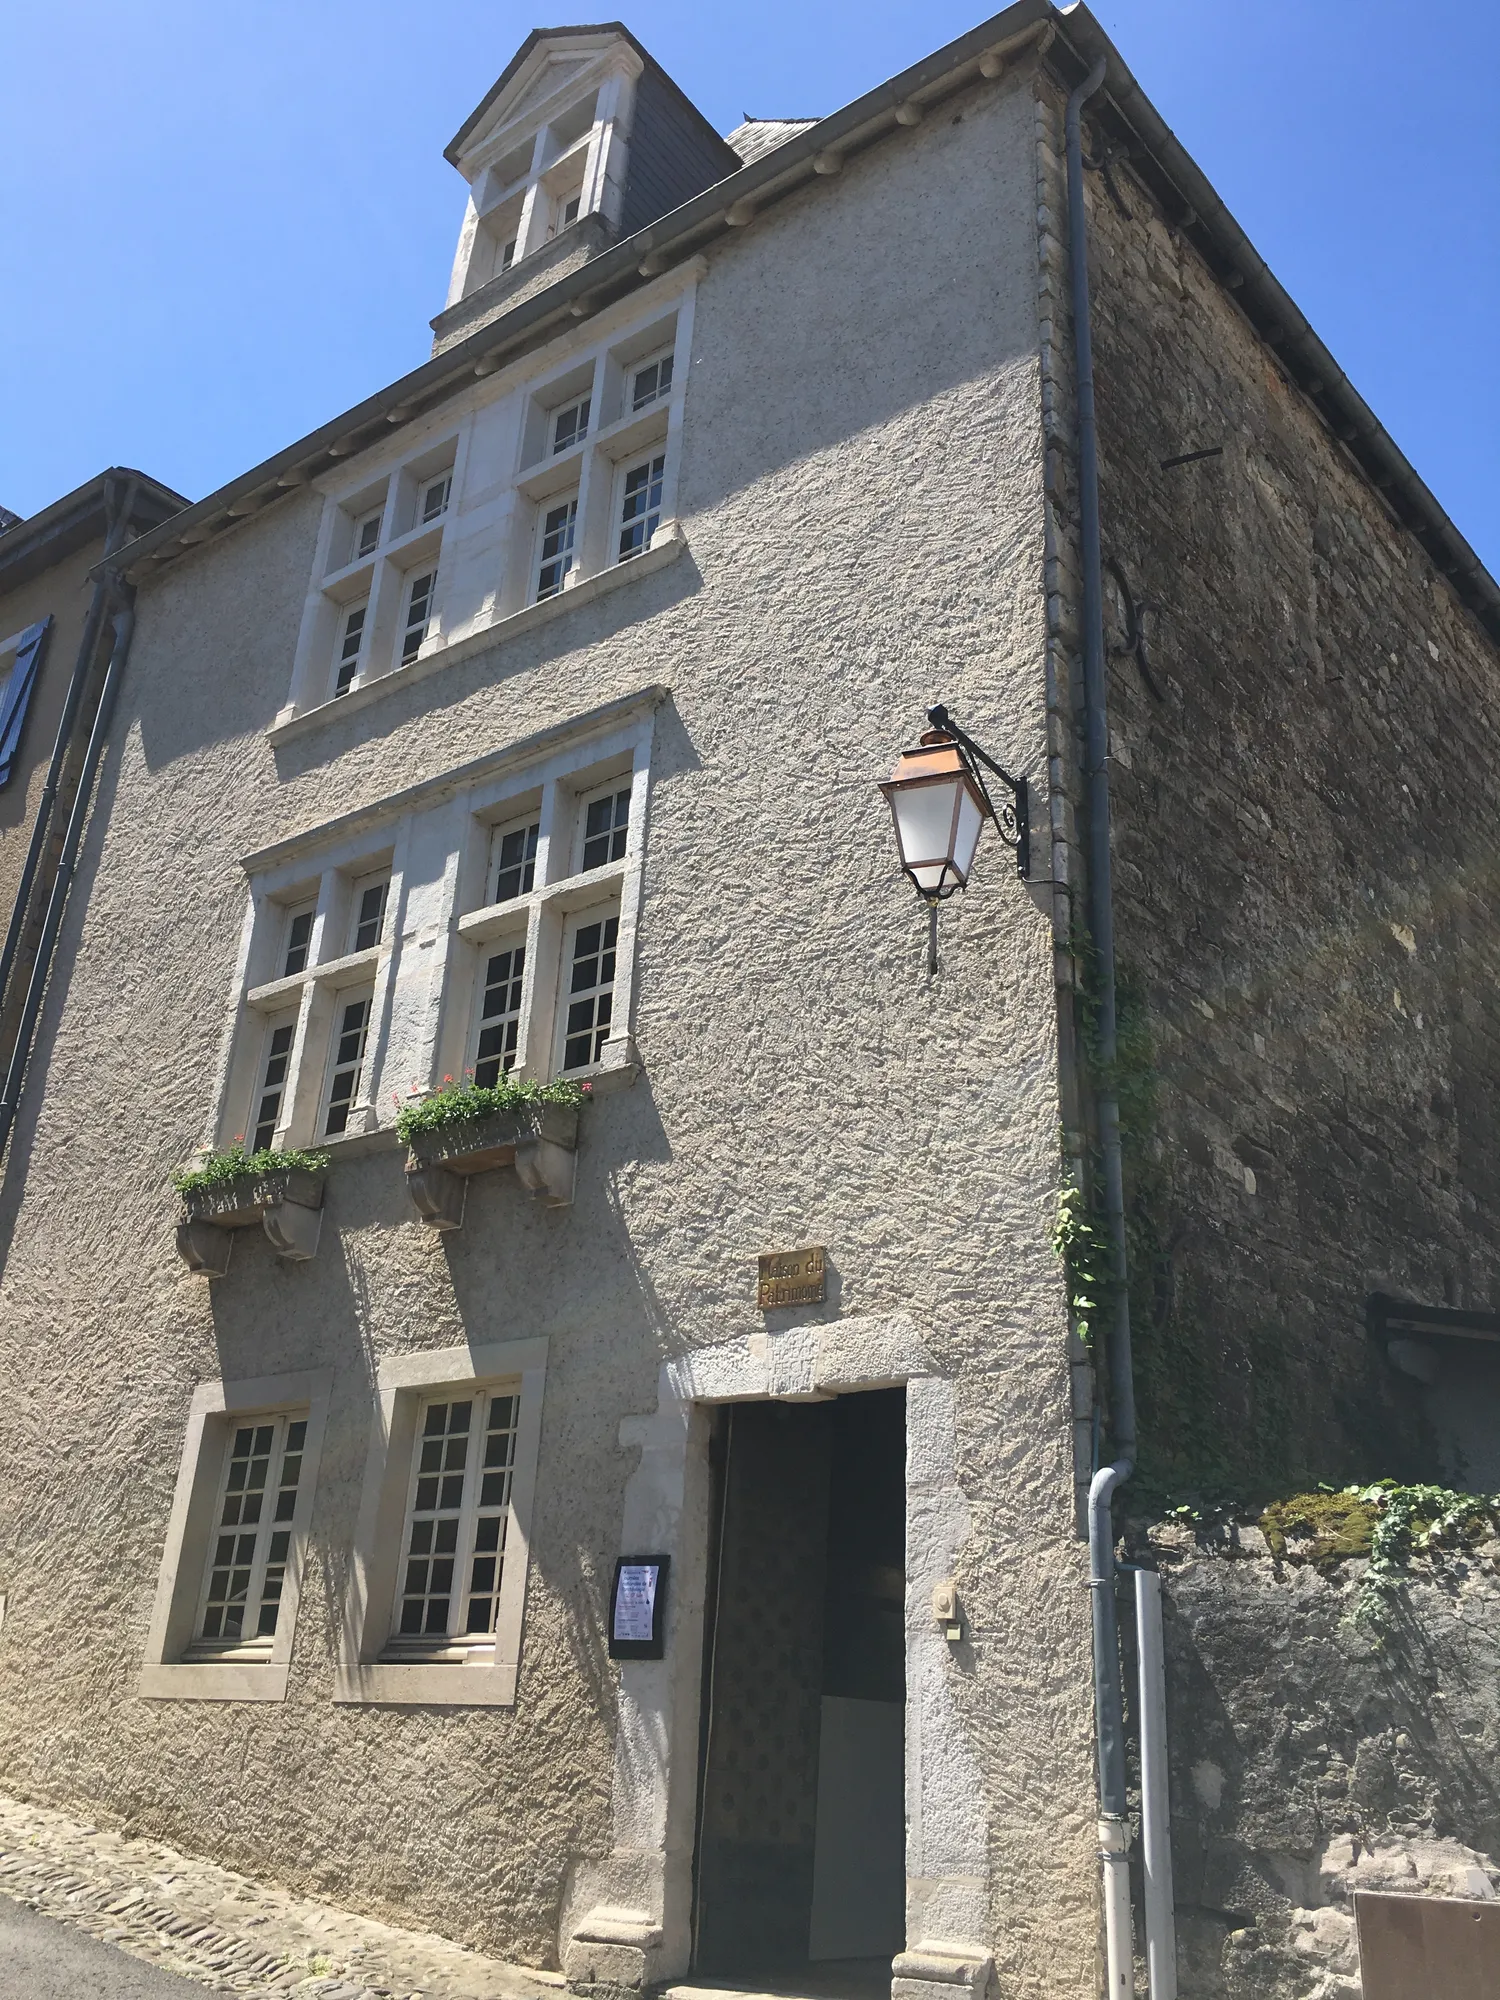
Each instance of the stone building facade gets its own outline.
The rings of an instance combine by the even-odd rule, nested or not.
[[[6,1083],[69,817],[78,791],[114,637],[105,587],[90,575],[100,560],[188,504],[182,497],[139,472],[114,467],[27,519],[0,510],[0,889],[0,910],[6,925],[0,974],[0,1095],[9,1096]]]
[[[7,1350],[0,1740],[13,1785],[604,1989],[804,1975],[809,1961],[876,1961],[900,2000],[1095,1992],[1100,1955],[1083,1494],[1109,1425],[1053,1242],[1060,1173],[1090,1157],[1089,954],[1080,939],[1079,516],[1061,126],[1065,96],[1103,58],[1088,193],[1112,634],[1119,956],[1135,1024],[1129,1141],[1146,1478],[1161,1487],[1414,1463],[1443,1429],[1360,1338],[1371,1293],[1441,1316],[1492,1305],[1479,1143],[1486,1020],[1455,943],[1481,910],[1487,775],[1477,750],[1444,836],[1472,882],[1462,918],[1399,805],[1396,745],[1451,687],[1478,744],[1494,679],[1493,590],[1397,465],[1404,527],[1330,427],[1347,423],[1268,336],[1270,291],[1205,195],[1086,10],[1024,1],[836,115],[714,138],[623,29],[538,31],[449,148],[473,194],[431,361],[122,552],[136,635],[0,1208],[0,1336]],[[992,838],[941,922],[937,976],[875,785],[935,701],[1033,788],[1029,877]],[[397,1142],[397,1118],[466,1073],[588,1086],[502,1138]],[[169,1176],[230,1146],[328,1153],[315,1167],[178,1208]],[[810,1247],[822,1296],[759,1303],[757,1259]],[[659,1578],[660,1628],[612,1628],[617,1562]],[[1288,963],[1274,920],[1301,896],[1305,948]]]

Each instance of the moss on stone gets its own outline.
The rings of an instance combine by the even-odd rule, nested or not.
[[[1308,1562],[1325,1576],[1346,1558],[1370,1556],[1379,1512],[1377,1505],[1357,1492],[1314,1492],[1295,1495],[1266,1507],[1258,1522],[1275,1557]],[[1288,1544],[1294,1541],[1310,1545],[1293,1551]]]

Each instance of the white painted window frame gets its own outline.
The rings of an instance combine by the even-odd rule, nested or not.
[[[296,1051],[297,1011],[292,1010],[265,1017],[261,1053],[257,1067],[258,1079],[252,1092],[243,1135],[237,1135],[249,1153],[258,1150],[257,1141],[262,1105],[269,1091],[274,1088],[279,1090],[277,1110],[269,1144],[274,1149],[277,1136],[286,1129],[289,1087],[292,1079],[292,1066]],[[266,1080],[270,1064],[273,1059],[272,1046],[275,1033],[288,1026],[292,1027],[291,1043],[286,1055],[286,1070],[280,1085],[269,1085]]]
[[[247,1661],[270,1657],[275,1635],[243,1634],[236,1640],[203,1637],[202,1630],[211,1603],[211,1586],[215,1570],[238,1567],[215,1562],[215,1543],[226,1534],[239,1537],[250,1531],[256,1544],[248,1578],[246,1609],[254,1608],[258,1618],[274,1534],[282,1530],[291,1535],[290,1521],[280,1530],[275,1517],[291,1424],[307,1421],[305,1412],[294,1407],[287,1410],[259,1412],[227,1422],[219,1480],[214,1499],[208,1545],[192,1628],[195,1654],[216,1652]],[[254,1523],[228,1526],[221,1520],[225,1502],[230,1496],[229,1478],[238,1431],[267,1425],[273,1429],[273,1446],[267,1469],[262,1512]],[[302,1476],[306,1471],[305,1449],[297,1454],[300,1473],[294,1495],[300,1500]],[[281,1621],[279,1597],[277,1623]]]
[[[375,1093],[380,1087],[393,993],[394,963],[404,888],[405,849],[400,828],[393,837],[339,843],[317,859],[315,896],[308,896],[310,867],[302,865],[267,882],[252,882],[235,975],[235,995],[221,1040],[213,1113],[200,1144],[206,1150],[254,1133],[269,1022],[294,1012],[296,1025],[273,1148],[320,1146],[342,997],[352,988],[374,987],[360,1084],[345,1132],[326,1142],[337,1148],[376,1130]],[[388,878],[389,886],[381,940],[366,950],[353,950],[360,896],[367,887]],[[311,902],[315,911],[307,965],[299,974],[281,974],[289,914]]]
[[[468,1047],[464,1076],[475,1077],[479,1061],[479,1041],[488,1024],[483,1015],[483,1004],[486,991],[488,962],[497,952],[519,948],[525,953],[521,978],[522,994],[517,1015],[517,1044],[514,1063],[509,1071],[502,1070],[501,1075],[519,1078],[525,1051],[525,1039],[528,1016],[528,998],[534,989],[526,922],[522,915],[513,930],[499,932],[487,939],[476,953],[473,993],[470,1009]],[[508,1015],[495,1018],[509,1019]]]
[[[611,588],[625,580],[611,549],[616,463],[664,440],[667,460],[656,561],[670,560],[682,542],[676,491],[699,259],[476,385],[428,420],[402,427],[401,444],[371,450],[313,483],[325,500],[287,700],[270,727],[273,742],[305,718],[354,713],[385,691],[435,669],[518,619],[517,629],[561,613],[572,588]],[[580,510],[567,589],[541,602],[535,599],[540,501],[576,483]],[[586,393],[592,397],[589,435],[556,457],[527,447],[532,412]],[[424,566],[430,552],[436,561],[435,615],[415,661],[400,662],[400,622],[409,572]],[[335,701],[337,637],[345,609],[369,592],[360,666],[348,691]],[[373,556],[337,567],[356,502],[367,513],[375,490],[385,492],[383,537]],[[635,369],[671,347],[674,363],[672,389],[638,415],[628,408],[625,394]],[[434,522],[407,527],[404,494],[419,493],[446,455],[452,459],[448,507]],[[672,321],[670,340],[653,337]]]
[[[329,1151],[388,1142],[401,1103],[471,1066],[482,956],[492,938],[523,933],[527,950],[517,1078],[549,1075],[563,926],[570,911],[619,893],[620,927],[611,1041],[595,1073],[601,1090],[632,1082],[639,1064],[634,1041],[636,951],[657,711],[668,691],[653,685],[343,816],[244,859],[249,887],[199,1151],[226,1145],[252,1128],[269,1019],[295,1012],[297,1023],[275,1147],[323,1145],[316,1132],[339,994],[373,980],[375,992],[362,1086],[347,1134],[326,1141]],[[628,775],[632,792],[625,858],[583,875],[576,869],[582,801],[599,789],[619,789]],[[540,826],[533,889],[502,904],[491,903],[496,830],[533,818]],[[340,951],[351,940],[356,891],[370,875],[389,871],[391,882],[383,941],[367,952]],[[308,963],[300,974],[281,976],[288,911],[310,901],[316,906]]]
[[[560,944],[551,1065],[552,1074],[582,1080],[596,1075],[603,1065],[598,1057],[572,1068],[565,1068],[565,1049],[568,1038],[568,1015],[573,999],[569,976],[573,960],[573,948],[580,930],[597,922],[602,924],[612,917],[618,919],[621,913],[618,896],[608,896],[570,913],[562,928]],[[621,925],[615,943],[615,973],[610,983],[611,1012],[610,1033],[603,1046],[617,1038],[614,1010],[619,990]],[[598,1031],[590,1029],[591,1038]]]
[[[305,1557],[332,1383],[332,1371],[318,1370],[245,1380],[211,1380],[200,1384],[193,1393],[137,1693],[146,1699],[279,1702],[285,1698],[298,1614]],[[268,1658],[261,1660],[187,1660],[182,1656],[193,1643],[226,1452],[235,1426],[249,1416],[305,1412],[308,1426],[278,1623]]]
[[[557,1028],[566,1015],[567,937],[575,913],[605,905],[620,918],[610,1036],[599,1061],[568,1075],[604,1087],[633,1078],[638,1062],[634,1033],[637,935],[640,917],[654,727],[648,718],[628,731],[563,751],[551,761],[516,773],[509,791],[477,792],[473,800],[480,852],[460,864],[458,902],[472,905],[456,915],[455,929],[472,965],[466,988],[457,979],[439,1038],[440,1073],[457,1074],[475,1065],[485,958],[492,946],[524,932],[526,959],[514,1079],[546,1081],[560,1074],[562,1041]],[[538,848],[533,889],[503,903],[490,903],[494,828],[517,822],[507,806],[522,790],[529,797],[540,795]],[[585,872],[581,866],[586,806],[595,798],[615,795],[629,783],[630,800],[624,857]],[[467,991],[467,1013],[458,996]]]
[[[341,987],[335,991],[331,1026],[328,1034],[323,1079],[319,1094],[314,1142],[320,1146],[366,1129],[366,1122],[362,1114],[369,1104],[368,1076],[371,1034],[375,1024],[376,989],[372,983]],[[327,1130],[335,1082],[349,1065],[339,1059],[346,1010],[362,1001],[368,1009],[361,1030],[360,1048],[344,1126],[336,1133]]]
[[[511,270],[556,234],[556,203],[576,192],[580,200],[579,220],[595,212],[618,224],[622,206],[627,145],[641,60],[631,47],[613,35],[599,38],[583,68],[572,60],[551,79],[548,72],[553,66],[546,51],[516,78],[509,96],[514,109],[471,139],[456,162],[472,187],[453,265],[448,297],[450,307],[503,272],[499,257],[505,237],[513,233],[517,246]],[[551,131],[591,95],[595,98],[591,128],[554,150]],[[522,206],[514,229],[495,230],[488,218],[512,208],[519,192]],[[502,165],[529,148],[529,165],[520,177],[503,175]]]
[[[387,1357],[380,1365],[344,1614],[334,1701],[341,1704],[416,1704],[446,1706],[514,1706],[521,1650],[547,1357],[547,1340],[540,1338],[433,1350]],[[506,1388],[518,1382],[520,1405],[511,1493],[507,1554],[493,1648],[488,1658],[472,1647],[465,1658],[426,1662],[382,1658],[395,1629],[399,1572],[418,1413],[427,1399],[440,1393]]]
[[[649,497],[650,471],[659,457],[664,460],[662,498],[656,510],[658,516],[657,529],[666,518],[667,445],[664,439],[659,444],[646,447],[643,451],[621,458],[616,467],[608,553],[615,564],[638,560],[651,546],[656,530],[644,537],[639,548],[627,555],[621,551],[621,541],[627,524],[624,517],[628,481],[632,473],[644,467],[648,468],[647,491]]]
[[[579,574],[579,543],[583,497],[579,486],[574,486],[547,495],[537,501],[529,584],[529,603],[538,604],[561,596],[569,590]],[[567,550],[567,564],[556,587],[542,595],[542,569],[560,558],[556,555],[550,557],[545,554],[546,539],[549,532],[548,517],[560,507],[570,505],[574,510]]]

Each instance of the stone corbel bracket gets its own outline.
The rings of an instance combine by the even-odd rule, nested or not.
[[[249,1181],[229,1182],[192,1191],[184,1197],[185,1215],[176,1227],[176,1249],[188,1269],[212,1278],[224,1276],[229,1266],[235,1231],[259,1224],[279,1256],[289,1263],[313,1259],[320,1241],[324,1175],[290,1168]]]
[[[407,1187],[418,1216],[427,1226],[444,1232],[462,1227],[468,1179],[475,1174],[513,1165],[523,1187],[552,1207],[570,1206],[574,1198],[579,1112],[576,1106],[542,1103],[413,1135],[406,1165]]]

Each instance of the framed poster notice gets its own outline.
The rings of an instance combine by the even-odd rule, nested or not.
[[[617,1559],[609,1607],[609,1656],[618,1659],[659,1659],[663,1657],[666,1585],[670,1559],[667,1555],[629,1555]]]

